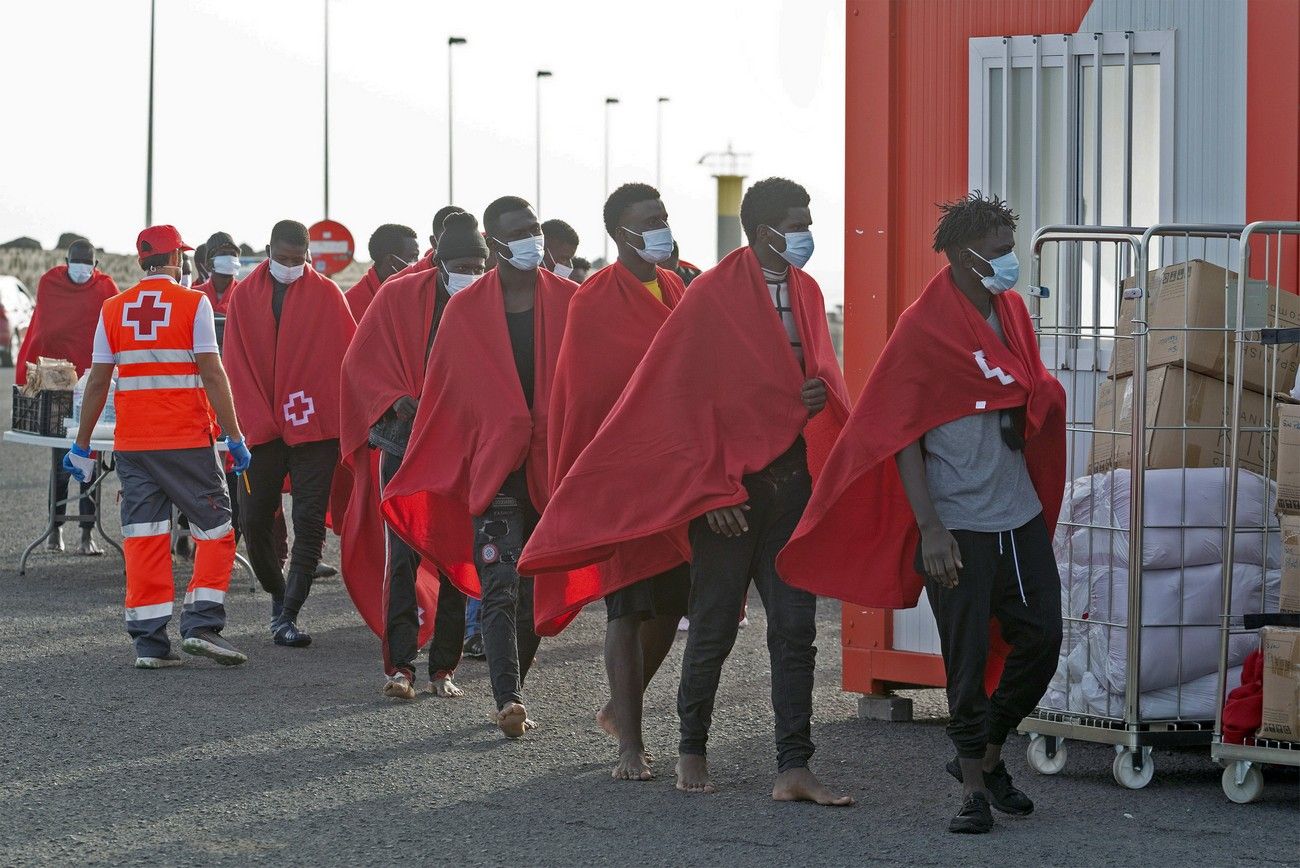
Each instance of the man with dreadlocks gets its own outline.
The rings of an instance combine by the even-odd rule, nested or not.
[[[947,731],[959,754],[946,769],[964,785],[963,805],[948,827],[953,832],[982,833],[993,827],[990,805],[1005,813],[1023,815],[1033,811],[1033,802],[1014,786],[1000,755],[1008,732],[1038,703],[1055,669],[1061,643],[1060,582],[1051,544],[1065,479],[1065,399],[1062,387],[1043,366],[1026,305],[1014,291],[1020,270],[1014,250],[1015,215],[1003,201],[976,193],[941,207],[933,245],[948,261],[898,323],[822,473],[802,522],[777,562],[783,578],[801,588],[877,608],[912,608],[924,586],[936,619],[945,667],[951,720]],[[990,637],[990,619],[1000,628]]]

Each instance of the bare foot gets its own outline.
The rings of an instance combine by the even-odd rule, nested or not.
[[[495,715],[496,722],[505,736],[512,739],[522,737],[528,727],[527,711],[521,703],[509,702]]]
[[[104,555],[102,551],[93,539],[84,535],[80,542],[78,551],[79,555],[92,557]]]
[[[61,552],[65,550],[61,527],[57,527],[51,531],[46,541],[46,546],[47,550]]]
[[[457,685],[453,682],[452,677],[449,675],[432,680],[430,684],[430,692],[437,697],[446,698],[460,698],[464,696],[464,691]]]
[[[539,724],[531,718],[526,718],[524,722],[524,727],[525,731],[530,731],[538,728]]]
[[[408,678],[400,672],[387,679],[383,689],[383,695],[387,697],[405,700],[412,700],[416,698],[416,693]]]
[[[856,802],[851,796],[836,796],[812,774],[806,766],[792,769],[777,775],[772,794],[773,800],[784,801],[810,801],[825,806],[851,806]]]
[[[641,781],[649,781],[655,777],[644,752],[639,750],[635,750],[630,753],[621,753],[617,764],[612,773],[613,780]]]
[[[595,715],[596,721],[603,731],[612,738],[617,740],[619,736],[615,723],[613,713],[608,703]]]
[[[679,758],[677,765],[677,777],[676,788],[682,792],[712,794],[718,791],[710,779],[706,757],[701,755],[682,754]]]

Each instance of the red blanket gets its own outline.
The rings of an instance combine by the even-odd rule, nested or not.
[[[557,486],[595,434],[628,383],[655,336],[686,290],[677,274],[661,268],[656,270],[663,301],[656,300],[627,268],[618,262],[593,274],[576,293],[570,306],[564,342],[560,352],[551,402],[550,437],[550,490]],[[535,620],[542,635],[555,635],[587,604],[640,580],[666,570],[682,562],[682,554],[665,538],[655,537],[626,546],[595,570],[577,571],[568,582],[538,581],[535,585]]]
[[[445,303],[445,294],[438,291],[435,271],[424,271],[387,280],[371,304],[369,314],[360,324],[344,358],[341,372],[340,465],[333,480],[335,530],[341,537],[342,577],[356,608],[373,631],[382,638],[387,630],[389,554],[380,506],[379,451],[368,446],[369,430],[401,396],[419,397],[424,380],[426,352],[431,325]],[[433,633],[439,583],[437,571],[422,564],[416,576],[416,601],[425,614],[419,629],[419,645],[427,644]],[[386,670],[393,671],[390,661],[385,659]]]
[[[203,292],[208,296],[216,315],[227,315],[231,299],[239,281],[232,278],[232,282],[219,299],[211,279],[195,286],[194,290]]]
[[[808,444],[810,469],[815,474],[847,415],[848,395],[830,340],[821,291],[809,274],[790,268],[790,293],[806,357],[801,371],[752,251],[743,247],[697,278],[662,327],[613,410],[557,488],[520,562],[524,573],[569,569],[606,561],[653,537],[674,546],[682,559],[690,559],[687,524],[710,510],[747,501],[742,476],[762,470],[803,434]],[[799,394],[806,378],[822,378],[828,389],[827,408],[810,420]]]
[[[265,261],[244,280],[231,298],[223,346],[223,361],[228,373],[240,424],[250,447],[280,438],[289,446],[339,437],[339,374],[344,354],[357,327],[337,285],[308,266],[302,277],[287,288],[279,325],[272,311],[273,284]]]
[[[404,464],[385,489],[383,513],[397,533],[468,595],[481,596],[474,560],[471,516],[484,514],[509,474],[527,461],[528,487],[534,503],[543,504],[547,483],[547,418],[553,380],[570,300],[577,285],[539,268],[535,307],[535,385],[532,411],[527,406],[514,362],[505,316],[503,292],[497,271],[491,272],[449,300],[429,359],[414,427]]]
[[[906,608],[915,606],[924,582],[912,565],[920,535],[895,464],[895,455],[933,428],[972,413],[1025,406],[1026,461],[1050,532],[1055,527],[1065,483],[1065,397],[1063,388],[1041,363],[1036,337],[1023,300],[1015,291],[994,296],[993,303],[1006,337],[1005,345],[953,282],[946,267],[935,276],[917,301],[903,313],[828,461],[795,534],[778,559],[779,574],[791,585],[867,607]]]
[[[41,277],[38,285],[35,309],[25,334],[16,363],[15,382],[20,385],[26,383],[26,362],[35,363],[39,357],[69,360],[81,375],[90,367],[95,330],[104,301],[118,293],[118,287],[110,276],[96,269],[87,283],[78,285],[69,279],[66,264],[51,269]]]
[[[343,292],[355,322],[359,324],[375,297],[381,285],[373,265],[354,286]]]

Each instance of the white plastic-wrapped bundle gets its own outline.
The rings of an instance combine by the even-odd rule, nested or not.
[[[1175,686],[1217,671],[1219,656],[1219,621],[1221,613],[1222,565],[1207,565],[1179,570],[1145,570],[1142,589],[1142,629],[1140,682],[1143,692]],[[1116,570],[1107,582],[1095,582],[1090,605],[1088,639],[1091,650],[1089,670],[1112,692],[1123,692],[1128,675],[1127,627],[1107,626],[1105,622],[1128,625],[1128,588],[1127,573]],[[1280,589],[1280,572],[1251,564],[1240,564],[1233,570],[1233,613],[1262,612],[1268,599],[1275,609]],[[1239,665],[1258,644],[1254,634],[1234,635],[1230,643],[1229,666]]]
[[[1214,717],[1218,674],[1215,672],[1177,686],[1144,692],[1139,698],[1139,713],[1144,720],[1208,720]],[[1043,701],[1043,706],[1051,709],[1111,718],[1122,718],[1125,711],[1125,699],[1123,694],[1106,691],[1092,673],[1086,671],[1079,681],[1071,684],[1067,693],[1064,689],[1050,688]],[[1240,685],[1241,666],[1229,669],[1227,690],[1231,691]]]
[[[1147,569],[1167,569],[1223,563],[1225,535],[1228,473],[1223,467],[1147,470],[1144,500],[1143,566]],[[1080,478],[1067,485],[1055,545],[1058,562],[1088,565],[1109,564],[1126,567],[1129,561],[1130,472],[1121,469]],[[1274,499],[1273,484],[1253,472],[1240,471],[1238,477],[1235,563],[1267,564],[1272,569],[1280,565],[1280,540],[1277,520],[1269,508]],[[1268,545],[1265,561],[1265,537]]]

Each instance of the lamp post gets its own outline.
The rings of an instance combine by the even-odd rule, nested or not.
[[[453,109],[453,48],[458,45],[464,45],[468,42],[466,38],[452,36],[448,38],[448,121],[447,125],[448,133],[448,203],[454,202],[454,132]]]
[[[542,132],[541,109],[541,83],[543,79],[552,77],[552,72],[548,70],[537,70],[536,75],[536,180],[535,207],[538,214],[542,214],[541,197],[541,144]]]
[[[605,97],[604,133],[604,200],[608,200],[610,191],[609,172],[610,130],[610,107],[619,103],[619,99],[614,97]],[[609,259],[609,240],[608,233],[604,233],[604,259],[608,265]]]
[[[669,97],[659,96],[657,102],[656,148],[656,187],[661,189],[662,148],[663,108],[665,103],[669,102]]]
[[[145,209],[146,213],[145,222],[146,227],[152,225],[153,158],[154,118],[154,84],[156,0],[150,1],[149,70],[148,116],[147,137],[146,199]]]
[[[329,93],[329,0],[322,0],[324,16],[323,56],[324,60],[323,71],[323,122],[324,126],[323,143],[323,205],[324,219],[329,219],[330,205],[330,191],[329,184],[330,180],[329,159],[330,152]]]

